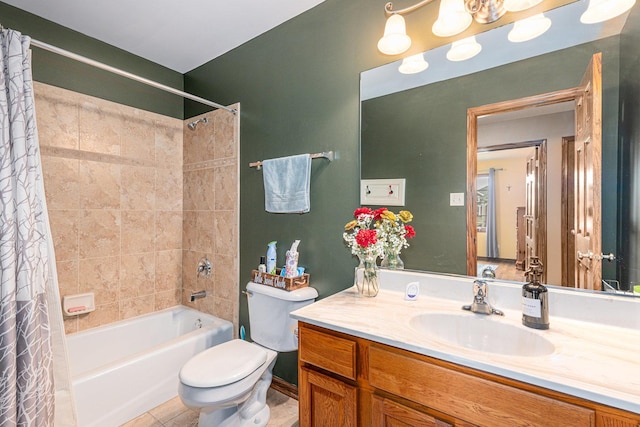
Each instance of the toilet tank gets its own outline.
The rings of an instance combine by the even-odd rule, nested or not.
[[[297,331],[297,320],[291,318],[289,313],[312,303],[318,295],[316,288],[306,287],[291,291],[287,291],[269,286],[249,282],[246,289],[247,293],[251,338],[254,342],[278,352],[285,352],[297,350],[298,346]]]

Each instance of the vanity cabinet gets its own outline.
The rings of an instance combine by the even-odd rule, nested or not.
[[[299,322],[299,392],[300,426],[427,426],[431,427],[514,426],[545,426],[640,427],[640,416],[553,391],[364,339]]]

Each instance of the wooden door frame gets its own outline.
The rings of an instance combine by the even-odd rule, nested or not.
[[[476,225],[477,203],[476,191],[478,135],[478,118],[482,116],[508,112],[572,101],[576,100],[581,92],[579,86],[574,88],[566,89],[533,96],[470,108],[467,111],[467,192],[466,196],[467,236],[467,276],[477,276],[477,229]]]
[[[561,270],[562,286],[573,288],[575,287],[575,258],[573,255],[575,252],[575,238],[571,239],[569,237],[570,231],[573,227],[574,211],[575,207],[574,194],[574,166],[573,145],[575,141],[575,136],[562,137],[562,167],[561,174],[562,178],[561,195],[561,249],[562,257]]]

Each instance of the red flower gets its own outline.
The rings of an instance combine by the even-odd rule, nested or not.
[[[362,247],[365,248],[376,243],[377,241],[377,234],[376,230],[362,229],[358,231],[355,237],[357,244]]]
[[[410,225],[405,225],[404,227],[406,232],[405,236],[407,239],[412,238],[416,235],[414,228]]]
[[[357,208],[354,212],[354,218],[358,218],[361,215],[368,215],[372,214],[372,210],[370,208],[366,207],[360,207],[362,208]]]
[[[383,213],[388,210],[386,207],[382,207],[384,208],[375,209],[377,210],[373,211],[373,216],[375,221],[379,221],[381,218],[382,213]]]

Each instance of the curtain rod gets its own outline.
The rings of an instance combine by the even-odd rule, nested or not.
[[[213,107],[225,110],[237,115],[237,110],[182,91],[134,74],[97,61],[74,53],[31,38],[31,45],[66,57],[86,64],[112,73],[161,90],[167,92]]]

